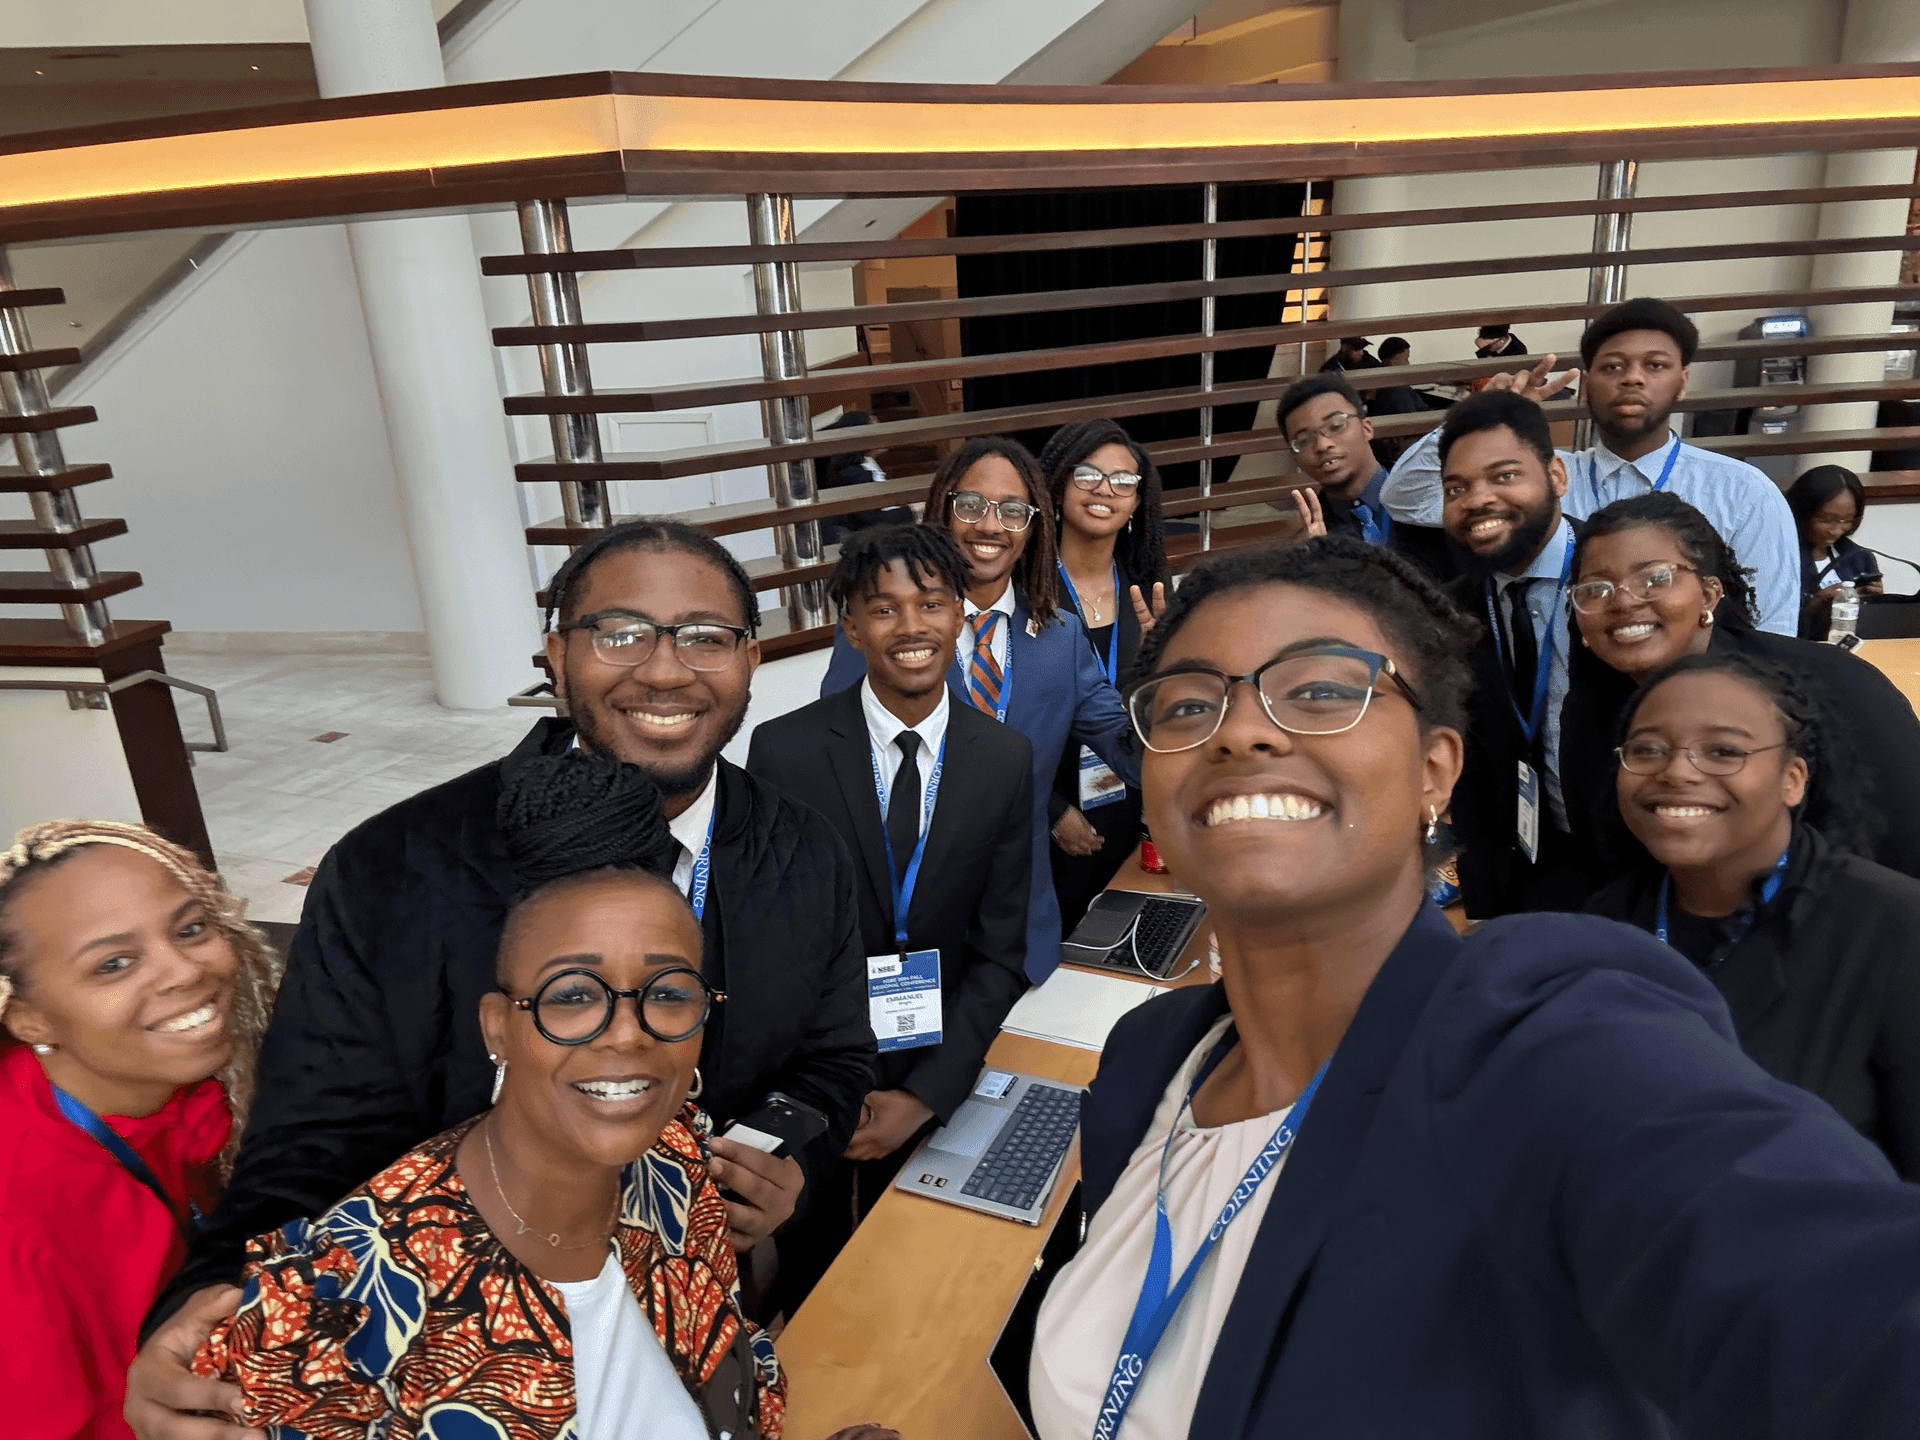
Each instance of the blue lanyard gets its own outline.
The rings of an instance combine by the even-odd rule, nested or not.
[[[1096,1419],[1093,1440],[1115,1440],[1149,1360],[1211,1250],[1289,1150],[1328,1066],[1324,1062],[1231,1194],[1184,1271],[1171,1286],[1172,1236],[1166,1205],[1165,1177],[1172,1141],[1197,1089],[1231,1046],[1235,1038],[1231,1030],[1192,1083],[1169,1132],[1161,1161],[1156,1197],[1154,1242],[1142,1288]]]
[[[1762,886],[1758,903],[1737,920],[1732,942],[1737,945],[1751,927],[1760,910],[1772,902],[1781,888],[1792,851],[1791,841],[1777,859],[1772,872]],[[1671,876],[1668,871],[1663,877],[1657,898],[1655,936],[1661,943],[1668,943],[1668,906]]]
[[[711,849],[717,810],[717,792],[715,798],[715,810],[711,812],[703,844],[694,861],[688,898],[698,921],[703,921],[710,877]]]
[[[903,954],[907,947],[907,917],[921,864],[931,830],[931,819],[943,766],[946,737],[943,733],[940,747],[924,792],[922,823],[919,837],[908,863],[904,879],[899,874],[889,837],[884,834],[884,820],[888,807],[888,796],[877,758],[870,754],[877,797],[883,821],[882,848],[886,856],[893,909],[896,941]]]
[[[1110,684],[1117,684],[1117,655],[1119,632],[1117,620],[1120,598],[1119,576],[1116,562],[1112,570],[1116,615],[1111,627],[1107,659],[1102,667],[1102,673]],[[1072,580],[1063,562],[1057,560],[1056,564],[1074,607],[1085,622],[1085,613]],[[1098,662],[1097,649],[1095,655]]]
[[[1002,612],[999,627],[1007,633],[1006,660],[1002,668],[1002,683],[999,704],[995,711],[995,720],[1005,723],[1010,704],[1013,684],[1013,670],[1014,648],[1012,636],[1012,617]],[[968,694],[963,670],[962,677],[962,699],[971,704],[971,699]]]
[[[1671,442],[1671,447],[1658,479],[1653,482],[1651,488],[1652,492],[1660,492],[1666,485],[1674,468],[1683,443],[1676,435]],[[1605,505],[1600,493],[1596,459],[1590,450],[1587,457],[1587,471],[1589,487],[1594,503],[1592,509],[1596,511]]]
[[[194,1240],[200,1219],[197,1209],[189,1202],[185,1217],[146,1163],[125,1139],[107,1125],[89,1106],[54,1084],[51,1090],[58,1106],[66,1118],[105,1148],[131,1176],[157,1198],[167,1210],[185,1242],[190,1246]]]
[[[1553,605],[1549,613],[1546,642],[1539,653],[1530,714],[1522,715],[1509,690],[1509,701],[1520,724],[1527,743],[1531,745],[1543,722],[1558,634],[1558,625],[1570,576],[1576,541],[1570,530],[1566,543],[1561,574],[1557,583]],[[1494,584],[1490,578],[1485,585],[1485,598],[1490,626],[1497,654],[1504,668],[1507,662],[1502,638],[1503,632],[1496,610]],[[1532,618],[1523,605],[1516,619],[1523,619],[1530,627]]]

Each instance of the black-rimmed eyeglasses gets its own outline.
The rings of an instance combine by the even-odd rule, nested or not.
[[[620,999],[632,999],[642,1028],[654,1039],[669,1043],[685,1040],[702,1030],[715,1004],[725,1001],[725,993],[714,990],[698,972],[688,968],[667,969],[652,976],[642,988],[620,989],[589,968],[571,968],[557,972],[542,983],[532,996],[517,998],[507,986],[498,987],[518,1009],[529,1012],[537,1031],[550,1042],[565,1046],[583,1045],[599,1037],[612,1022],[615,1006]]]
[[[1149,750],[1168,754],[1195,748],[1212,738],[1224,720],[1232,687],[1243,682],[1253,686],[1269,719],[1281,729],[1296,735],[1319,736],[1343,733],[1360,723],[1384,673],[1417,711],[1422,707],[1418,697],[1387,656],[1358,648],[1326,647],[1280,656],[1246,675],[1231,676],[1212,668],[1195,665],[1153,675],[1131,688],[1126,704],[1136,732]]]
[[[609,610],[589,614],[559,628],[561,633],[586,630],[596,656],[609,664],[632,668],[648,661],[661,635],[669,638],[676,658],[689,669],[708,672],[726,669],[750,633],[745,627],[713,622],[659,624],[631,611]]]

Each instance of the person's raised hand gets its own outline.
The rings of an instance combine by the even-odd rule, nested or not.
[[[1129,586],[1130,599],[1142,636],[1151,630],[1167,606],[1166,585],[1157,581],[1152,587],[1150,602],[1144,597],[1140,585]]]
[[[1050,832],[1056,844],[1068,854],[1083,857],[1091,855],[1104,846],[1104,839],[1078,808],[1070,806],[1054,824]]]
[[[1488,378],[1485,390],[1511,390],[1523,398],[1542,403],[1569,387],[1580,374],[1578,367],[1572,367],[1555,375],[1548,375],[1558,358],[1554,353],[1543,356],[1532,368],[1497,374]]]
[[[793,1214],[806,1178],[797,1160],[773,1156],[737,1141],[716,1137],[709,1142],[712,1157],[708,1168],[717,1186],[740,1197],[727,1200],[729,1237],[736,1250],[744,1252],[772,1233]]]
[[[221,1321],[233,1316],[241,1291],[235,1286],[216,1286],[198,1292],[156,1330],[137,1354],[129,1372],[123,1416],[139,1440],[266,1440],[263,1430],[236,1427],[233,1421],[191,1413],[202,1412],[239,1417],[244,1413],[240,1388],[192,1373],[189,1367],[196,1351]]]
[[[847,1159],[859,1161],[882,1158],[895,1152],[934,1114],[920,1098],[905,1090],[870,1091],[863,1106],[861,1121],[844,1153]]]
[[[1325,536],[1328,532],[1318,491],[1309,486],[1300,486],[1291,492],[1293,502],[1304,527],[1303,534],[1308,537]]]

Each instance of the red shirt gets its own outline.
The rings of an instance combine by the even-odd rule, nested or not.
[[[100,1144],[60,1113],[40,1062],[25,1045],[0,1049],[0,1408],[0,1429],[16,1440],[131,1440],[122,1415],[126,1372],[136,1351],[139,1325],[159,1290],[184,1260],[185,1248],[173,1215]],[[159,1111],[141,1118],[103,1117],[141,1156],[170,1195],[209,1206],[210,1165],[228,1141],[233,1120],[220,1082],[208,1080],[176,1091]]]

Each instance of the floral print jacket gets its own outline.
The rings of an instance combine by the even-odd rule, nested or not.
[[[472,1120],[421,1145],[313,1221],[295,1221],[250,1243],[239,1310],[200,1347],[193,1369],[240,1385],[248,1421],[282,1440],[577,1440],[570,1329],[561,1294],[518,1262],[487,1227],[457,1173],[454,1155]],[[705,1144],[712,1122],[690,1103],[625,1175],[616,1240],[628,1282],[717,1440],[777,1440],[784,1412],[784,1383],[770,1340],[742,1316],[724,1205],[706,1170]]]

